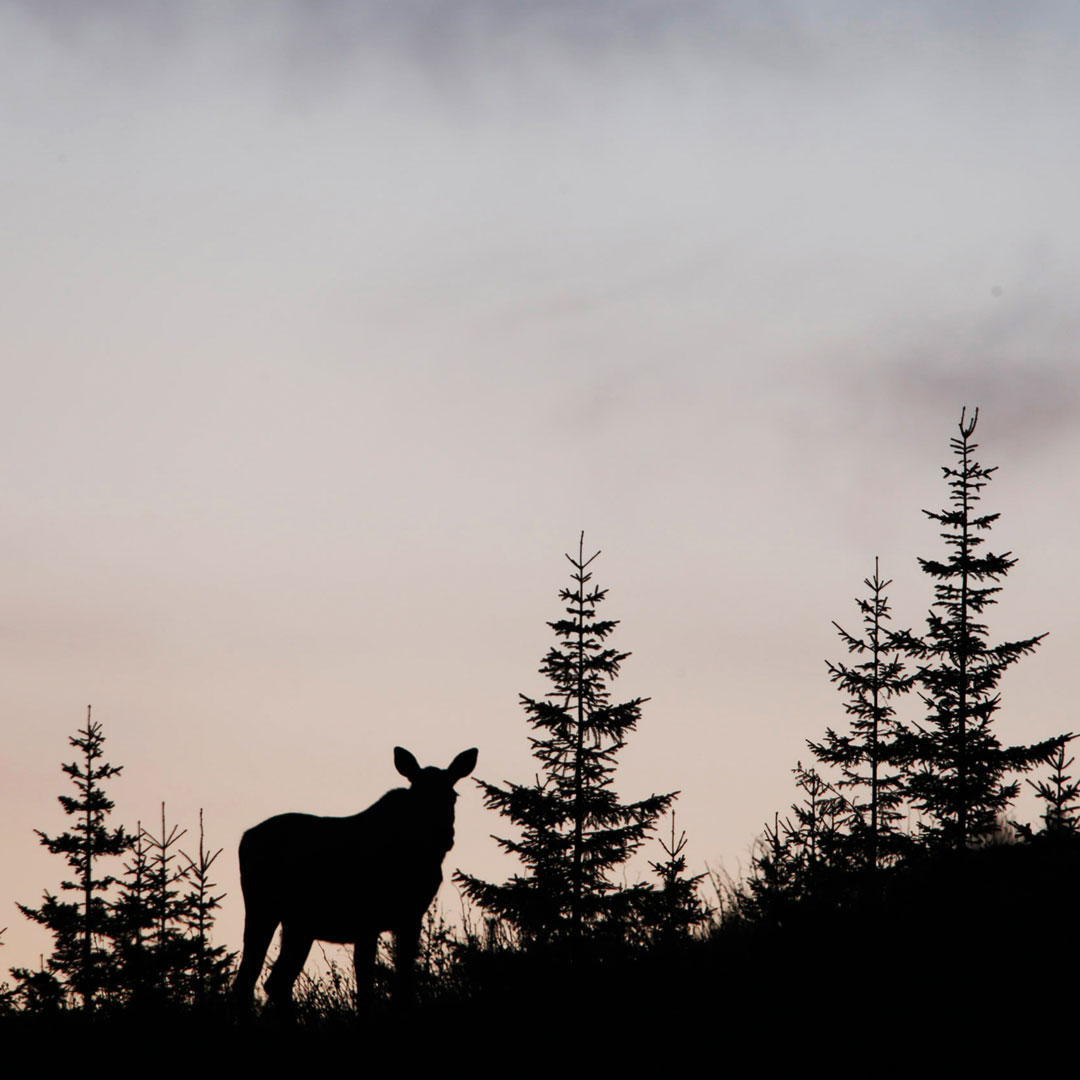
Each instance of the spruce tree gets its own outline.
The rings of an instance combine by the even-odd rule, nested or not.
[[[123,854],[132,841],[122,827],[112,830],[106,827],[106,818],[115,805],[106,795],[101,783],[118,775],[123,767],[102,762],[104,737],[101,725],[93,720],[88,705],[86,726],[69,739],[70,744],[81,752],[81,760],[61,766],[77,788],[78,796],[58,796],[65,813],[75,819],[69,831],[53,838],[35,829],[42,844],[53,854],[63,854],[76,879],[61,883],[61,889],[79,894],[79,901],[67,902],[46,891],[41,908],[35,909],[18,904],[24,915],[48,929],[54,936],[54,950],[47,963],[48,974],[63,980],[68,990],[79,997],[84,1009],[92,1008],[97,995],[111,985],[112,956],[103,945],[111,930],[111,913],[105,895],[116,879],[97,870],[100,859]],[[19,969],[12,973],[30,989],[35,973]]]
[[[1049,779],[1036,782],[1027,779],[1026,784],[1032,787],[1043,806],[1042,821],[1044,834],[1057,837],[1068,835],[1075,836],[1080,833],[1080,780],[1075,780],[1065,771],[1074,764],[1075,758],[1065,756],[1065,744],[1075,736],[1069,735],[1055,750],[1049,760],[1051,771]],[[1026,830],[1030,836],[1030,828]]]
[[[897,638],[889,628],[890,610],[885,590],[892,582],[881,578],[877,558],[873,576],[864,580],[869,596],[855,599],[863,618],[863,635],[853,636],[837,623],[833,623],[850,653],[865,658],[853,665],[827,662],[831,681],[850,696],[844,707],[850,718],[850,732],[842,735],[829,728],[821,743],[807,742],[818,761],[839,768],[843,777],[836,786],[851,792],[841,819],[854,862],[874,868],[895,860],[906,847],[905,836],[897,827],[904,815],[898,810],[904,799],[904,754],[908,739],[907,729],[896,717],[893,700],[911,690],[915,676],[906,673]]]
[[[792,771],[796,781],[796,787],[803,792],[803,802],[791,804],[794,820],[786,819],[784,827],[785,841],[793,852],[800,852],[804,890],[809,891],[822,870],[844,866],[847,860],[842,847],[841,819],[851,815],[851,804],[812,767],[806,769],[800,761]]]
[[[186,901],[181,890],[187,882],[187,868],[181,860],[178,844],[187,831],[176,825],[167,826],[165,804],[161,803],[161,833],[156,836],[144,830],[145,840],[148,847],[148,888],[147,899],[150,919],[145,941],[145,951],[155,996],[162,1000],[181,1000],[185,997],[188,972],[195,947],[185,934]]]
[[[998,554],[979,550],[999,514],[979,514],[976,505],[997,467],[983,467],[973,456],[977,446],[972,440],[978,418],[977,408],[970,420],[962,410],[958,434],[950,441],[956,464],[942,467],[949,489],[949,506],[939,511],[922,511],[939,526],[947,548],[945,560],[918,559],[923,571],[933,579],[935,600],[927,617],[927,631],[920,639],[908,634],[903,641],[905,651],[919,663],[916,677],[927,713],[923,724],[917,724],[909,746],[916,764],[908,782],[913,805],[927,816],[919,828],[929,846],[961,849],[995,830],[998,819],[1019,791],[1017,780],[1006,781],[1009,773],[1026,771],[1045,759],[1062,743],[1060,737],[1030,746],[1002,747],[992,727],[1001,700],[996,686],[1007,669],[1035,649],[1045,634],[991,646],[983,616],[1002,588],[1000,583],[1017,561],[1009,552]]]
[[[612,787],[616,756],[637,724],[645,697],[614,704],[608,687],[629,655],[605,644],[619,623],[598,618],[596,612],[608,592],[593,585],[589,568],[600,552],[585,559],[582,533],[577,556],[565,555],[572,567],[571,585],[559,591],[566,617],[548,623],[558,639],[545,656],[539,671],[553,686],[543,698],[519,697],[534,733],[529,742],[542,771],[532,784],[500,786],[478,780],[487,804],[520,829],[520,839],[497,839],[502,848],[518,857],[526,869],[503,884],[492,884],[459,872],[454,876],[467,895],[486,911],[509,922],[524,945],[567,939],[575,953],[583,938],[621,937],[628,926],[636,923],[650,886],[643,884],[620,888],[611,877],[634,853],[677,794],[654,795],[635,803],[622,803]]]
[[[186,930],[190,944],[189,976],[191,997],[197,1005],[209,996],[224,993],[231,982],[234,953],[230,953],[224,945],[211,945],[211,934],[216,912],[225,893],[214,895],[216,884],[210,880],[211,868],[222,852],[221,848],[211,853],[205,845],[203,810],[199,810],[199,845],[195,859],[181,851],[187,863],[184,872],[189,888],[183,899],[181,921]]]
[[[670,840],[658,839],[665,858],[658,861],[650,861],[650,866],[660,885],[655,891],[649,922],[649,938],[656,944],[668,946],[685,942],[694,930],[706,923],[714,913],[699,896],[699,887],[706,874],[687,875],[687,861],[684,853],[687,843],[685,830],[676,837],[675,815],[672,811],[671,818]]]
[[[805,856],[798,844],[791,842],[797,828],[787,819],[781,820],[775,812],[773,824],[765,824],[762,836],[757,839],[751,861],[751,868],[746,884],[736,892],[736,903],[741,916],[753,922],[780,923],[792,902],[798,899],[805,890],[806,874]]]
[[[16,999],[16,991],[12,990],[6,982],[0,984],[0,1013],[6,1012],[13,1009]],[[2,940],[3,935],[6,931],[6,927],[0,930],[0,947],[4,944]]]
[[[151,853],[147,834],[139,820],[129,848],[129,861],[123,864],[123,875],[119,882],[119,894],[112,906],[111,934],[118,982],[128,1001],[142,1002],[147,996],[152,984],[149,938],[154,922],[151,900]]]
[[[763,834],[756,842],[748,881],[740,896],[739,905],[742,915],[750,920],[780,924],[794,904],[815,896],[833,872],[847,870],[851,864],[850,837],[843,832],[842,823],[851,819],[852,807],[848,800],[812,767],[808,768],[798,762],[792,772],[803,799],[790,807],[794,816],[781,819],[777,813],[772,824],[766,823]]]

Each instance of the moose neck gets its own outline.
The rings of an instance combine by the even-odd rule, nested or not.
[[[454,840],[454,806],[452,802],[444,807],[433,808],[427,800],[414,790],[410,789],[408,795],[405,827],[416,847],[426,851],[440,859],[452,848]]]

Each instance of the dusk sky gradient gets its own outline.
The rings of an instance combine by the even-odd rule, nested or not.
[[[154,823],[161,810],[195,833],[201,806],[226,892],[217,938],[238,949],[243,915],[234,853],[242,829],[282,810],[352,814],[395,785],[394,744],[438,766],[477,745],[479,778],[525,782],[536,772],[517,695],[548,690],[538,672],[580,529],[618,627],[611,644],[633,652],[613,692],[651,698],[622,757],[615,788],[627,800],[676,789],[692,867],[744,871],[761,825],[794,799],[790,769],[844,712],[824,663],[846,656],[830,620],[857,629],[855,599],[879,555],[898,625],[921,629],[933,591],[915,559],[944,553],[923,510],[945,505],[941,472],[962,406],[980,406],[979,461],[1000,466],[983,505],[1002,514],[988,545],[1020,557],[988,622],[995,641],[1050,633],[1002,682],[1001,739],[1029,742],[1078,728],[1071,680],[1080,646],[1077,483],[1080,296],[1080,9],[1074,3],[638,2],[63,2],[0,3],[0,261],[3,694],[1,966],[36,964],[50,939],[17,912],[67,875],[32,832],[62,832],[68,742],[92,702],[116,765],[114,824]],[[466,780],[447,868],[500,880],[517,869],[489,837],[506,831]],[[644,876],[653,847],[628,872]]]

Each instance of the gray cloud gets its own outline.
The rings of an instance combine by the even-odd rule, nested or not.
[[[1039,453],[1053,449],[1060,439],[1080,435],[1080,368],[1075,361],[1075,343],[1080,337],[1080,316],[1051,301],[1009,300],[1003,296],[992,313],[977,320],[966,314],[926,321],[917,331],[892,342],[865,342],[865,353],[837,369],[837,384],[856,423],[883,434],[911,423],[911,418],[958,414],[962,406],[979,407],[986,422],[994,424],[995,446],[1011,454]]]
[[[866,73],[919,56],[946,59],[954,65],[983,64],[1022,43],[1029,46],[1061,39],[1080,22],[1077,6],[1052,0],[1021,5],[1004,2],[944,5],[932,2],[866,4],[851,0],[825,5],[799,0],[682,0],[539,0],[525,4],[496,0],[286,0],[253,4],[208,0],[179,4],[166,0],[14,0],[7,11],[59,47],[98,61],[137,62],[142,51],[167,61],[193,45],[211,43],[234,50],[239,63],[269,64],[279,72],[314,74],[315,69],[355,68],[356,63],[374,54],[392,55],[439,79],[458,68],[497,67],[504,75],[556,57],[561,64],[590,65],[647,53],[685,63],[696,57],[781,71],[813,72],[827,65]]]

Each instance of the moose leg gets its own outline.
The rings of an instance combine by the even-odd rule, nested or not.
[[[313,941],[310,935],[289,926],[283,923],[280,953],[265,984],[267,995],[275,1005],[290,1007],[292,1003],[292,994],[293,986],[305,963]]]
[[[395,985],[395,1001],[401,1005],[407,1005],[413,1002],[415,995],[415,965],[421,928],[421,920],[414,921],[410,919],[398,927],[394,933]]]
[[[250,1006],[256,985],[263,966],[266,953],[277,925],[277,920],[267,917],[255,917],[249,912],[245,919],[242,960],[233,985],[233,994],[236,1001],[246,1006]]]
[[[379,932],[374,932],[358,933],[353,948],[353,960],[355,984],[355,1000],[358,1013],[363,1013],[369,1011],[373,996],[374,968],[378,953]]]

